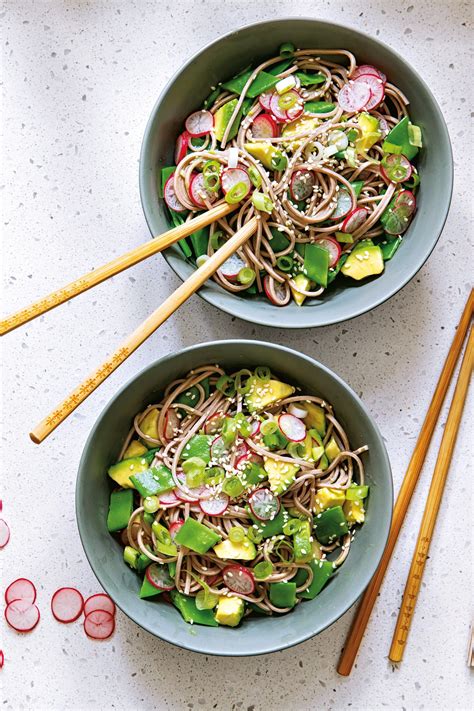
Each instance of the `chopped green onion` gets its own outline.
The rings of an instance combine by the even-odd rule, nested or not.
[[[144,511],[149,514],[153,514],[158,510],[159,506],[159,500],[157,496],[152,495],[145,498],[143,502]]]
[[[276,433],[278,430],[278,423],[273,420],[265,420],[261,425],[260,430],[262,435],[270,435]]]
[[[238,477],[230,477],[223,483],[222,487],[222,491],[232,498],[236,498],[244,491],[244,487],[242,483]]]
[[[273,549],[273,553],[283,562],[292,562],[294,558],[294,549],[292,544],[286,539],[278,540]],[[284,556],[284,552],[288,552],[288,556]]]
[[[265,382],[269,381],[271,377],[271,371],[269,367],[267,366],[257,366],[255,369],[255,374],[256,378]]]
[[[285,272],[290,272],[294,265],[294,261],[292,257],[288,255],[284,255],[277,258],[276,263],[278,268]]]
[[[209,260],[209,256],[206,254],[204,254],[197,257],[196,261],[196,265],[198,268],[202,266]]]
[[[242,369],[234,375],[236,391],[242,394],[246,394],[249,389],[249,379],[252,375],[251,371],[247,369]],[[243,382],[244,377],[247,379]]]
[[[272,168],[277,171],[282,171],[287,167],[288,161],[286,155],[279,151],[274,151],[272,155],[270,160]]]
[[[413,171],[411,176],[410,179],[404,182],[404,186],[408,188],[413,189],[417,187],[420,183],[420,179],[419,174],[414,171]]]
[[[283,57],[289,57],[293,56],[294,53],[296,48],[293,44],[289,42],[284,42],[280,47],[279,51],[279,55]]]
[[[241,435],[246,438],[250,436],[252,428],[250,423],[242,412],[236,414],[234,420]]]
[[[236,438],[237,434],[237,423],[234,418],[226,417],[223,424],[221,431],[221,436],[223,440],[226,447],[230,447],[234,442]],[[234,392],[235,395],[235,389]]]
[[[271,213],[274,207],[273,203],[268,197],[268,196],[263,193],[258,192],[254,190],[251,200],[254,207],[258,210],[266,212]]]
[[[290,442],[287,447],[289,455],[298,459],[302,458],[305,453],[305,447],[302,443],[298,442]]]
[[[225,470],[221,467],[216,466],[208,468],[205,472],[205,483],[214,486],[221,482],[225,477]]]
[[[250,179],[252,183],[257,189],[260,188],[261,184],[262,184],[262,180],[261,176],[259,172],[254,166],[250,166],[247,171]]]
[[[211,235],[210,239],[211,245],[213,250],[216,250],[220,248],[224,244],[226,240],[223,231],[219,230],[217,230]]]
[[[269,577],[273,572],[273,566],[271,562],[267,561],[260,561],[253,569],[253,573],[256,579],[262,580]]]
[[[233,526],[229,532],[229,539],[230,539],[232,543],[240,543],[244,541],[245,539],[245,533],[244,529],[239,526]]]
[[[157,521],[155,520],[152,525],[152,531],[156,538],[158,542],[168,545],[172,543],[171,536],[168,529]]]
[[[123,557],[124,561],[131,567],[135,569],[137,568],[137,563],[140,553],[134,548],[130,546],[125,546],[123,553]]]
[[[203,179],[204,181],[204,185],[207,190],[211,192],[218,192],[220,185],[220,177],[216,174],[211,174],[209,175],[204,175]]]
[[[230,204],[236,204],[239,202],[248,194],[249,190],[248,186],[245,182],[241,181],[232,186],[232,188],[225,194],[225,201]]]
[[[229,376],[224,374],[217,380],[216,385],[216,389],[223,393],[227,397],[232,397],[235,393],[235,386],[234,379]]]
[[[240,283],[244,285],[248,285],[249,286],[255,281],[256,275],[255,271],[249,267],[243,267],[239,272],[237,278]]]
[[[195,602],[197,610],[204,610],[213,609],[217,605],[219,600],[219,596],[215,593],[209,592],[203,589],[198,592],[195,597]]]
[[[296,94],[292,92],[288,92],[281,95],[278,100],[278,106],[282,111],[286,111],[294,106],[297,100]]]
[[[422,132],[420,127],[416,125],[409,122],[408,125],[408,136],[410,144],[413,146],[420,148],[422,147]]]
[[[252,542],[258,544],[262,542],[263,538],[263,537],[262,533],[258,531],[258,526],[254,525],[253,525],[248,529],[247,534],[247,538]]]
[[[303,521],[297,518],[290,518],[283,526],[283,533],[288,536],[293,535],[299,531],[302,527]]]
[[[354,128],[351,128],[347,133],[347,137],[350,142],[352,142],[356,140],[358,138],[359,134],[358,130]]]

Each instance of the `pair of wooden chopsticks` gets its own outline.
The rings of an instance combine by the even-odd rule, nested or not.
[[[253,217],[184,282],[128,337],[116,351],[79,386],[47,417],[40,422],[30,433],[32,441],[39,444],[62,422],[168,318],[219,269],[222,264],[253,235],[257,227],[257,217]],[[98,284],[112,276],[165,249],[175,242],[220,219],[236,209],[237,205],[223,203],[175,228],[76,280],[65,287],[34,303],[28,307],[0,322],[0,336],[10,331]]]
[[[349,676],[353,665],[399,534],[404,519],[424,462],[433,433],[439,417],[442,405],[471,323],[474,305],[474,291],[471,291],[441,373],[395,504],[391,529],[381,563],[364,594],[348,635],[337,670],[343,676]],[[421,580],[456,439],[473,367],[474,349],[474,335],[471,329],[444,431],[410,569],[389,655],[391,661],[399,663],[402,659],[421,584]]]

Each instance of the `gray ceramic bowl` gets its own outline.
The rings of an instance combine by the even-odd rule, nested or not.
[[[275,307],[263,297],[251,299],[228,293],[211,281],[198,293],[208,302],[228,313],[255,323],[284,328],[301,328],[327,325],[347,320],[371,310],[398,292],[422,267],[436,244],[447,216],[451,198],[453,167],[449,136],[440,109],[426,84],[404,59],[380,41],[350,28],[318,20],[298,18],[273,20],[251,25],[229,34],[208,45],[183,66],[169,82],[154,107],[145,131],[140,160],[140,193],[145,216],[152,234],[156,236],[168,228],[164,204],[157,194],[157,177],[162,166],[172,164],[176,138],[188,114],[195,110],[210,92],[210,86],[227,79],[249,64],[276,54],[281,43],[289,40],[300,48],[343,48],[351,50],[356,56],[359,64],[370,63],[384,70],[388,76],[411,100],[410,114],[413,121],[422,127],[425,147],[419,154],[418,165],[422,179],[417,213],[395,258],[386,264],[385,272],[378,278],[359,284],[347,279],[344,287],[332,287],[322,300],[313,299],[301,308],[292,303],[283,308]],[[175,246],[164,254],[171,268],[184,280],[194,268],[185,261],[179,248]]]
[[[197,345],[163,358],[150,365],[120,390],[103,411],[95,425],[85,446],[79,469],[76,492],[76,509],[79,531],[86,555],[101,585],[128,616],[142,627],[158,637],[188,649],[208,654],[240,656],[268,653],[286,648],[312,637],[333,623],[357,600],[373,576],[382,555],[390,527],[393,495],[390,465],[381,434],[359,398],[338,376],[321,364],[306,356],[284,347],[256,341],[230,340]],[[106,471],[109,465],[115,462],[134,415],[150,402],[156,402],[166,385],[192,368],[209,362],[218,363],[227,368],[253,367],[265,364],[287,381],[298,384],[307,392],[319,395],[332,404],[354,448],[368,443],[370,452],[363,456],[371,492],[366,521],[357,533],[348,558],[330,582],[315,600],[302,603],[292,613],[279,617],[256,617],[247,620],[238,628],[190,626],[184,622],[175,608],[162,602],[152,602],[138,599],[139,579],[123,562],[121,545],[107,532],[106,525],[110,486]]]

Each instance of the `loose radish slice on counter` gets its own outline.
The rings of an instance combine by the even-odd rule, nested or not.
[[[2,519],[0,519],[0,549],[5,547],[9,541],[10,537],[10,530],[8,524]]]
[[[267,297],[271,302],[273,304],[277,306],[285,306],[290,300],[291,296],[291,292],[287,283],[281,283],[274,280],[270,275],[266,275],[263,280],[264,291]]]
[[[247,266],[245,262],[236,254],[233,254],[223,263],[219,269],[219,272],[226,278],[230,280],[236,279],[240,271]]]
[[[178,199],[175,193],[174,184],[174,173],[168,179],[165,184],[163,191],[164,199],[168,208],[173,210],[176,212],[182,212],[186,210],[186,209]]]
[[[296,403],[291,403],[288,408],[288,412],[292,415],[300,419],[304,419],[308,414],[308,411],[301,406],[294,404]]]
[[[335,208],[333,212],[330,217],[330,220],[337,221],[345,217],[353,207],[352,199],[350,194],[348,190],[344,188],[340,188],[338,194]]]
[[[270,91],[266,91],[259,95],[259,102],[262,107],[263,108],[267,111],[270,111],[270,103],[274,92]]]
[[[315,244],[325,249],[329,252],[329,267],[334,267],[337,263],[341,254],[342,250],[340,245],[335,239],[327,237],[323,237],[325,238],[320,238],[315,241]]]
[[[296,417],[290,414],[284,414],[279,416],[278,422],[281,432],[291,441],[296,442],[304,440],[306,436],[306,428],[304,423]]]
[[[208,191],[205,185],[203,173],[195,173],[191,179],[190,184],[190,197],[196,206],[204,208],[206,207],[205,199],[212,203],[217,197],[216,192]]]
[[[180,519],[178,519],[178,520],[171,523],[169,527],[169,530],[172,541],[174,541],[175,537],[177,533],[184,523],[184,520]]]
[[[298,202],[307,199],[312,195],[315,184],[315,177],[312,171],[305,169],[299,169],[292,174],[290,185],[290,194],[293,199]]]
[[[115,605],[113,601],[107,594],[103,593],[99,593],[91,596],[85,601],[84,606],[84,616],[86,617],[92,612],[96,610],[100,610],[107,611],[110,615],[115,615],[116,609]]]
[[[185,125],[186,129],[192,137],[199,137],[210,133],[214,125],[214,117],[209,111],[205,110],[193,112],[186,120]]]
[[[9,603],[5,610],[5,618],[10,627],[19,632],[28,632],[34,629],[38,623],[40,618],[40,613],[38,608],[35,604],[26,600],[18,599]]]
[[[381,71],[371,65],[362,65],[357,67],[350,79],[356,80],[355,79],[362,75],[373,75],[381,79],[385,83],[387,79],[385,74]]]
[[[169,440],[173,439],[176,433],[176,431],[180,426],[180,419],[177,412],[175,408],[170,407],[167,411],[165,418],[165,437]]]
[[[160,495],[159,498],[160,505],[163,507],[174,506],[180,503],[180,499],[175,495],[175,490],[171,490],[173,491],[166,492]]]
[[[57,590],[54,594],[51,600],[51,607],[52,613],[56,620],[63,623],[70,623],[76,620],[82,613],[84,606],[84,600],[82,595],[76,588],[65,587]]]
[[[265,521],[271,520],[279,513],[281,505],[279,498],[274,495],[268,488],[260,488],[253,491],[249,498],[249,505],[253,514],[258,520]]]
[[[236,185],[242,182],[248,186],[249,191],[251,187],[251,182],[248,174],[246,170],[240,167],[236,168],[228,168],[223,170],[221,174],[221,184],[224,194],[226,194]]]
[[[187,131],[185,131],[179,135],[176,142],[175,155],[175,164],[178,165],[179,163],[186,155],[189,143],[189,139],[190,137]]]
[[[254,138],[273,138],[278,136],[278,126],[272,117],[267,114],[260,114],[254,119],[252,126],[252,134]]]
[[[146,578],[154,587],[160,590],[172,590],[175,586],[175,582],[169,573],[168,566],[154,563],[147,567],[146,572]]]
[[[389,182],[399,183],[407,181],[412,176],[413,168],[409,160],[402,154],[388,154],[382,159],[381,166],[381,175]]]
[[[339,92],[338,99],[339,106],[346,112],[353,113],[360,111],[364,108],[371,97],[371,91],[369,86],[365,83],[357,83],[357,81],[351,81],[344,85]]]
[[[0,669],[3,668],[4,664],[4,655],[3,650],[0,650]]]
[[[359,207],[352,211],[351,211],[342,224],[341,231],[347,233],[352,233],[357,229],[364,223],[368,216],[369,212],[366,208]]]
[[[217,516],[221,515],[225,512],[228,507],[230,499],[229,499],[228,495],[223,492],[219,494],[208,499],[199,501],[199,505],[202,511],[206,514],[210,516]]]
[[[367,75],[361,75],[355,80],[354,85],[360,85],[368,87],[371,96],[365,105],[365,110],[369,111],[375,108],[383,101],[385,94],[385,84],[380,78],[368,73]]]
[[[11,603],[12,601],[20,599],[32,603],[34,603],[36,599],[36,589],[34,585],[30,580],[23,578],[19,578],[10,584],[5,591],[5,600],[7,604]]]
[[[411,215],[415,212],[416,208],[416,200],[415,196],[411,191],[407,190],[402,190],[397,196],[394,203],[395,207],[399,207],[404,206],[409,214]]]
[[[114,616],[108,611],[100,609],[96,609],[87,614],[84,621],[84,631],[91,639],[103,640],[108,638],[113,634],[115,627],[115,623]]]
[[[233,592],[244,595],[249,595],[255,590],[255,582],[253,574],[248,568],[240,565],[228,565],[223,571],[223,580],[225,585]]]

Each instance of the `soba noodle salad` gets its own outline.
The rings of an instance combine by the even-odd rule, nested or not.
[[[321,297],[335,279],[339,287],[383,273],[385,262],[393,257],[414,214],[419,176],[413,161],[422,145],[421,129],[410,121],[407,110],[408,99],[378,68],[365,64],[358,66],[354,55],[343,49],[296,49],[288,42],[281,47],[279,55],[246,69],[231,79],[215,86],[201,108],[187,117],[184,128],[176,142],[175,165],[161,169],[161,193],[169,210],[172,223],[176,225],[221,202],[239,204],[233,213],[179,243],[186,257],[199,265],[255,214],[259,219],[257,233],[219,269],[213,279],[227,291],[242,295],[265,294],[272,304],[283,307],[293,299],[299,306],[309,297]]]
[[[264,366],[228,374],[217,365],[203,365],[169,384],[160,402],[152,404],[136,416],[117,463],[107,471],[116,486],[111,493],[107,522],[108,530],[118,537],[124,547],[123,559],[143,579],[136,586],[140,598],[164,598],[175,605],[186,622],[214,626],[237,626],[246,614],[286,614],[303,600],[314,599],[348,556],[356,527],[364,522],[368,487],[365,483],[362,456],[366,446],[353,450],[330,404],[278,379]]]

